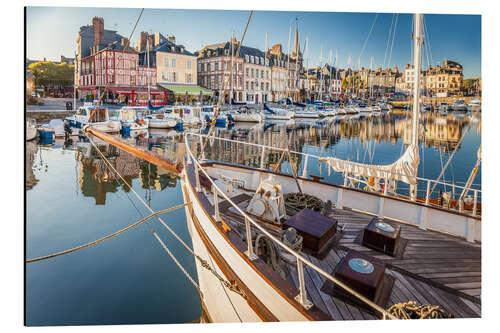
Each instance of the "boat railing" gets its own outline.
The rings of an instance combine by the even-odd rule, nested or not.
[[[475,188],[468,188],[456,184],[419,177],[415,177],[418,185],[422,185],[419,191],[417,186],[417,193],[425,194],[421,197],[414,198],[420,202],[432,207],[439,207],[463,213],[469,213],[475,217],[479,216],[478,204],[481,200],[482,194],[482,190]],[[304,178],[308,178],[308,169],[309,159],[317,161],[319,163],[326,163],[328,168],[331,168],[326,157],[300,152],[289,150],[282,148],[218,137],[210,136],[210,140],[214,140],[250,146],[260,150],[261,161],[260,166],[261,170],[265,168],[264,161],[264,156],[271,151],[284,152],[288,152],[294,155],[301,155],[303,158],[303,168],[300,177]],[[468,193],[472,193],[472,207],[469,211],[464,208],[463,202],[456,202],[454,206],[443,204],[437,194],[439,189],[447,191],[448,187],[451,191],[451,200],[458,200],[461,196],[463,201]],[[392,192],[387,191],[388,186],[383,186],[384,190],[380,192],[386,196],[393,196],[404,199],[411,200],[410,196],[402,193]],[[349,180],[367,183],[367,181],[359,178],[353,178],[349,173],[342,173],[343,181],[343,186],[348,186]],[[393,179],[397,176],[402,176],[407,177],[409,176],[393,172],[385,172],[386,177],[382,179],[386,184],[386,180]],[[190,133],[194,136],[198,136],[200,139],[208,137],[206,134]]]
[[[228,197],[226,193],[220,189],[218,187],[207,172],[202,166],[189,147],[188,136],[208,137],[209,136],[192,133],[187,133],[184,135],[186,144],[186,150],[189,162],[193,163],[195,171],[196,191],[201,191],[200,174],[200,170],[210,182],[212,191],[214,196],[214,208],[215,212],[214,217],[216,220],[220,220],[219,202],[219,196],[225,200],[244,217],[247,248],[245,254],[250,260],[254,260],[258,258],[254,251],[252,243],[251,226],[255,227],[266,236],[288,253],[296,258],[296,263],[299,286],[299,293],[295,298],[304,308],[309,309],[313,304],[308,300],[304,276],[304,264],[314,270],[328,280],[339,286],[350,294],[364,303],[377,312],[381,314],[382,319],[398,319],[383,308],[359,293],[341,281],[337,279],[310,261],[278,239],[257,222]]]

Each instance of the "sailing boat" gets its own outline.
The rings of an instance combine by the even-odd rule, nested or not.
[[[386,310],[401,301],[398,286],[404,284],[411,294],[419,295],[418,302],[436,305],[444,309],[437,316],[452,312],[455,317],[476,317],[480,301],[458,288],[450,293],[420,278],[417,273],[386,267],[386,258],[397,257],[401,229],[417,235],[422,244],[413,251],[422,251],[432,242],[453,242],[459,249],[459,256],[468,251],[480,251],[481,231],[481,218],[477,213],[477,199],[470,210],[454,210],[431,204],[429,189],[424,200],[417,198],[417,184],[424,182],[428,188],[434,181],[417,177],[419,158],[417,135],[419,100],[414,98],[413,139],[406,151],[395,163],[384,166],[370,165],[322,157],[263,144],[254,144],[207,135],[185,133],[187,164],[180,177],[184,201],[192,204],[185,207],[188,226],[195,252],[209,265],[196,261],[205,320],[217,322],[294,321],[372,319],[393,319],[395,312]],[[344,186],[321,181],[319,177],[308,177],[308,163],[324,163],[332,170],[343,174]],[[223,162],[217,159],[241,145],[256,157],[259,167]],[[422,15],[415,14],[415,70],[420,72],[421,23]],[[397,181],[410,185],[410,196],[391,195]],[[432,258],[433,249],[429,248],[419,260],[419,267],[436,264]],[[276,169],[287,154],[292,171],[291,175]],[[348,183],[359,182],[367,178],[365,190],[349,187]],[[408,267],[411,260],[400,257],[395,267]],[[440,299],[431,297],[434,288],[439,288]],[[298,160],[304,161],[302,174],[298,175]],[[419,82],[416,74],[415,96],[419,96]],[[212,149],[199,151],[208,140]],[[305,198],[302,206],[297,206],[299,197]],[[362,234],[360,242],[353,241],[358,233]],[[265,166],[270,165],[278,166],[271,171]],[[220,276],[225,276],[227,283],[221,283]],[[347,223],[351,231],[343,233]],[[463,303],[464,296],[472,305]],[[418,283],[408,284],[417,277]],[[397,283],[387,284],[391,278]],[[479,190],[473,190],[476,199]],[[449,265],[447,260],[439,265]]]
[[[477,210],[479,190],[473,189],[473,199],[456,209],[432,203],[430,186],[441,182],[417,177],[419,158],[417,138],[419,99],[414,97],[412,140],[405,153],[393,164],[382,166],[362,164],[290,150],[289,146],[295,136],[283,137],[283,148],[267,144],[262,135],[258,144],[195,133],[185,133],[186,167],[174,167],[180,175],[188,229],[193,243],[204,322],[311,321],[368,319],[394,319],[411,308],[420,310],[417,315],[424,318],[481,317],[481,283],[464,275],[462,284],[448,274],[436,278],[422,273],[436,270],[436,266],[447,268],[446,272],[461,272],[462,264],[457,268],[456,260],[467,257],[472,265],[462,269],[476,274],[481,265],[481,217]],[[321,164],[343,175],[344,185],[325,182],[318,175],[310,175],[309,163]],[[423,15],[415,14],[415,72],[420,73],[421,24]],[[230,163],[224,158],[236,151],[248,154],[252,161],[252,166]],[[397,181],[410,185],[410,195],[406,196],[393,192]],[[479,159],[465,187],[460,187],[464,196],[468,194],[479,164]],[[86,126],[85,131],[110,141],[116,140]],[[419,183],[427,184],[426,197],[422,199],[417,197]],[[364,176],[366,185],[364,190],[347,185],[363,181]],[[419,75],[416,75],[414,96],[419,96]],[[287,155],[289,169],[282,163]],[[404,255],[408,246],[412,256]],[[161,164],[154,155],[149,158]],[[451,243],[454,250],[446,252]]]

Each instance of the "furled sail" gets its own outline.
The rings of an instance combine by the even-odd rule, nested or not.
[[[419,152],[418,147],[414,145],[410,145],[399,159],[393,163],[388,165],[374,165],[348,161],[332,157],[326,158],[325,161],[337,172],[352,174],[356,176],[371,177],[378,179],[396,180],[404,182],[411,185],[415,185],[417,181],[416,177],[419,163]]]

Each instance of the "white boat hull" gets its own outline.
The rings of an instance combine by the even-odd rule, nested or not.
[[[173,119],[157,120],[152,120],[150,119],[148,123],[149,128],[158,128],[163,129],[176,127],[177,121]]]

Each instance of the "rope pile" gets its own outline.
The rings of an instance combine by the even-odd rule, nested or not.
[[[284,196],[286,206],[290,207],[299,211],[306,208],[317,211],[321,211],[325,203],[320,199],[314,196],[306,194],[300,193],[290,193]]]
[[[453,318],[453,315],[447,312],[443,309],[438,306],[428,305],[423,305],[421,306],[417,305],[415,301],[411,301],[404,303],[397,303],[390,307],[387,311],[399,319],[434,319]]]

